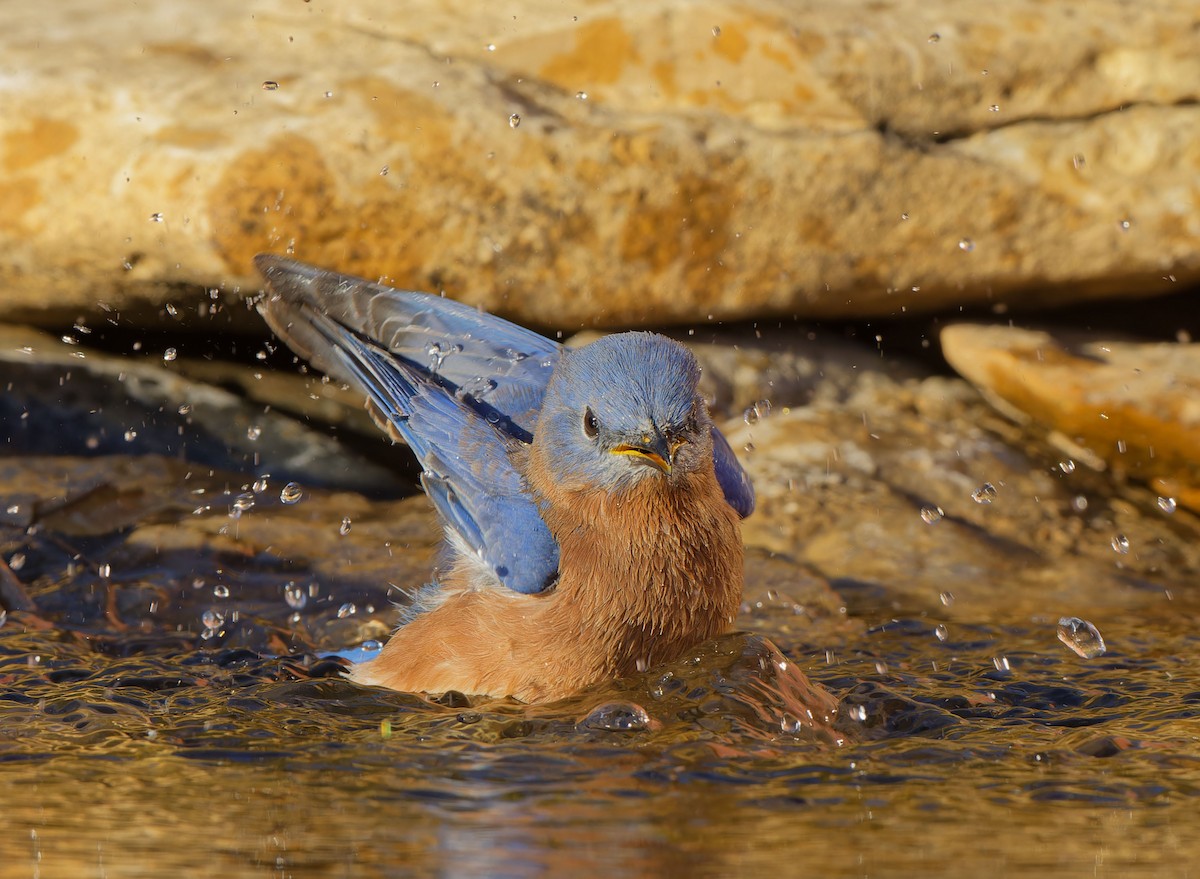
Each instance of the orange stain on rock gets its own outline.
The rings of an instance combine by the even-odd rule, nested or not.
[[[166,145],[199,150],[213,149],[221,146],[226,142],[226,138],[219,130],[211,128],[202,128],[181,124],[170,124],[162,127],[155,133],[154,138],[157,142]]]
[[[36,179],[25,178],[0,179],[0,230],[13,231],[21,229],[24,215],[39,203],[41,194],[40,187]]]
[[[764,43],[760,45],[759,50],[763,58],[771,61],[790,72],[794,72],[796,67],[794,58],[785,52],[774,46],[769,43]]]
[[[544,64],[540,72],[541,77],[567,90],[616,82],[627,65],[638,61],[638,56],[633,39],[619,20],[609,17],[581,26],[572,49],[554,56]]]
[[[4,166],[9,171],[22,170],[64,153],[79,140],[79,131],[73,124],[59,120],[43,117],[33,119],[26,128],[10,132],[4,137]]]
[[[312,256],[315,248],[344,237],[347,231],[346,222],[336,185],[318,148],[310,141],[297,135],[281,135],[262,149],[245,151],[231,162],[209,196],[209,207],[214,229],[214,246],[232,272],[252,274],[252,256],[263,251],[280,251],[288,246]]]
[[[717,54],[734,63],[740,62],[749,48],[749,41],[740,27],[729,25],[722,25],[719,37],[715,39],[713,45]]]
[[[671,61],[659,59],[651,66],[651,73],[662,91],[664,98],[674,98],[678,92],[678,86],[675,66]]]

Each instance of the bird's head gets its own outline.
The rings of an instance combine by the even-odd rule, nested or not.
[[[534,439],[539,458],[561,484],[603,488],[609,490],[631,487],[648,478],[675,481],[712,463],[711,419],[696,389],[701,370],[693,355],[683,346],[665,337],[644,331],[611,335],[576,350],[565,351],[548,384]]]

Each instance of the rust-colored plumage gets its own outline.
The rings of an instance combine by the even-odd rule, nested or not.
[[[258,307],[277,334],[322,369],[362,388],[381,427],[405,440],[423,464],[425,489],[445,522],[452,561],[376,658],[351,670],[353,680],[409,692],[486,694],[537,702],[562,698],[594,684],[676,659],[692,647],[730,629],[741,601],[743,555],[739,519],[754,507],[750,484],[697,394],[698,364],[679,343],[648,333],[619,333],[572,352],[516,326],[446,300],[387,288],[273,257],[259,258],[271,295]]]
[[[631,674],[675,659],[690,648],[731,628],[742,594],[743,551],[737,514],[728,506],[712,473],[693,474],[676,487],[653,481],[618,499],[594,489],[566,490],[554,484],[544,469],[533,465],[529,473],[532,486],[547,499],[547,524],[559,543],[561,558],[558,585],[544,593],[528,596],[491,589],[472,589],[470,563],[461,561],[442,581],[443,602],[398,629],[377,659],[354,668],[353,680],[405,691],[454,691],[513,696],[533,703],[567,696],[596,682]]]

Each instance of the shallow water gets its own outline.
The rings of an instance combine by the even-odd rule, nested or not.
[[[356,496],[307,492],[304,504],[280,505],[276,485],[239,517],[229,513],[244,487],[223,474],[189,476],[157,459],[125,459],[126,469],[74,459],[27,459],[10,479],[58,468],[79,486],[101,466],[127,490],[92,488],[50,510],[43,477],[27,487],[41,524],[8,524],[4,560],[20,555],[19,575],[39,613],[10,612],[0,631],[0,775],[7,829],[0,837],[0,876],[329,875],[675,875],[816,874],[835,877],[927,874],[1189,875],[1200,836],[1194,814],[1200,789],[1200,683],[1190,574],[1182,572],[1170,595],[1148,587],[1141,603],[1097,620],[1109,650],[1095,659],[1082,659],[1057,640],[1058,613],[1030,614],[1027,584],[991,583],[995,602],[898,617],[887,593],[856,595],[847,612],[787,558],[751,550],[742,629],[676,664],[548,706],[448,698],[447,704],[350,685],[322,653],[383,633],[390,619],[385,585],[426,571],[438,533],[421,499],[369,504]],[[288,583],[320,585],[301,610],[284,600]],[[206,628],[203,613],[215,611],[223,622]]]

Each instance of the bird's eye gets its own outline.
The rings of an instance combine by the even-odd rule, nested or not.
[[[590,408],[585,408],[582,424],[582,428],[584,435],[590,439],[595,439],[599,433],[599,424],[593,412]]]

